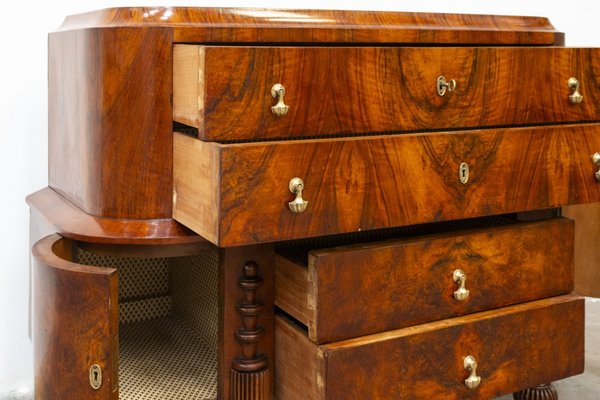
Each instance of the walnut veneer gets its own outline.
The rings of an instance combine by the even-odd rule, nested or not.
[[[32,334],[35,352],[35,399],[222,399],[227,400],[486,399],[514,392],[516,398],[558,399],[550,382],[583,372],[583,300],[573,293],[574,222],[560,216],[560,207],[600,201],[600,188],[592,155],[599,150],[600,50],[563,48],[564,38],[545,18],[350,11],[146,7],[109,9],[68,17],[61,28],[49,35],[49,187],[30,195],[32,263]],[[271,92],[275,84],[284,85],[287,108],[272,109],[283,92]],[[291,178],[304,180],[294,209]],[[441,74],[451,83],[442,96],[435,87]],[[578,93],[567,84],[571,76],[579,81]]]

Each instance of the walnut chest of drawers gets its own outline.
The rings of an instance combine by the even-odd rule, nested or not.
[[[543,18],[368,12],[245,9],[119,8],[72,16],[49,39],[49,187],[30,195],[32,260],[32,331],[35,353],[35,387],[37,399],[229,399],[233,400],[488,399],[515,392],[515,399],[558,399],[550,382],[583,372],[584,303],[573,291],[574,222],[560,215],[563,206],[600,201],[600,50],[563,48],[564,37]]]

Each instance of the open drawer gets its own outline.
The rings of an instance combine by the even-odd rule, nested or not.
[[[173,106],[174,120],[197,129],[198,138],[208,141],[227,141],[301,138],[372,133],[517,125],[598,120],[600,96],[596,83],[600,80],[600,49],[509,47],[326,47],[212,46],[179,44],[174,46]]]
[[[315,238],[281,245],[276,260],[276,305],[308,328],[308,337],[317,343],[326,343],[424,323],[568,293],[573,290],[573,221],[561,218],[521,223],[507,216],[427,225],[407,230],[397,229],[387,233],[372,232],[338,237]]]
[[[230,144],[208,143],[178,132],[174,134],[174,176],[173,215],[175,219],[213,243],[225,247],[319,236],[526,211],[600,201],[600,183],[595,176],[600,164],[600,153],[597,158],[591,156],[600,150],[600,123],[544,127],[499,129],[326,139]]]
[[[217,398],[218,281],[217,254],[212,251],[199,253],[193,246],[128,246],[94,245],[65,239],[57,235],[50,235],[33,246],[33,339],[35,356],[36,397],[61,400],[66,392],[72,399],[155,400],[191,398],[204,400]],[[56,376],[61,376],[61,384],[56,383]]]
[[[352,400],[356,399],[437,400],[490,399],[584,372],[584,299],[576,296],[567,295],[480,313],[319,346],[311,341],[302,329],[282,317],[276,319],[276,397],[281,400]],[[467,371],[469,355],[478,363],[475,371]]]

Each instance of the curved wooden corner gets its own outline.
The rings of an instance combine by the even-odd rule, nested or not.
[[[448,14],[374,11],[314,10],[231,8],[149,7],[132,7],[128,8],[111,8],[70,16],[64,22],[58,31],[89,28],[128,27],[154,27],[173,28],[175,42],[208,42],[329,43],[402,43],[493,44],[553,45],[561,35],[546,18],[513,16]]]
[[[53,190],[47,187],[28,196],[26,200],[28,204],[46,219],[52,225],[56,228],[56,232],[67,238],[93,243],[144,244],[167,244],[206,243],[207,247],[212,246],[208,241],[172,219],[133,220],[100,218],[85,213]]]

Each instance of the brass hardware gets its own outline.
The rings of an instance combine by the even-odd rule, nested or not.
[[[583,97],[580,93],[579,90],[580,86],[580,82],[574,77],[570,77],[567,83],[568,87],[572,90],[572,94],[569,97],[569,101],[573,104],[578,104],[582,102]]]
[[[454,293],[455,300],[464,301],[469,297],[470,291],[465,288],[466,282],[466,274],[460,269],[456,269],[453,274],[453,281],[460,286]]]
[[[442,75],[437,78],[436,85],[437,92],[439,96],[444,96],[447,90],[449,92],[453,92],[456,88],[456,81],[453,79],[449,80],[451,81],[446,81],[446,78]]]
[[[102,371],[100,366],[96,364],[95,364],[90,367],[89,374],[89,379],[91,387],[96,390],[100,388],[102,384]]]
[[[481,377],[476,375],[477,363],[474,357],[469,355],[465,358],[463,363],[464,369],[470,372],[470,376],[465,380],[465,385],[470,389],[475,389],[480,385],[481,381]]]
[[[293,193],[297,195],[294,201],[288,203],[291,211],[295,213],[302,213],[306,208],[308,204],[308,201],[305,201],[302,197],[302,192],[304,188],[304,184],[302,179],[295,177],[289,183],[289,190]]]
[[[592,156],[592,160],[596,167],[600,168],[600,157],[600,153],[597,152]],[[595,172],[595,176],[598,181],[600,181],[600,169],[599,170]]]
[[[461,163],[459,167],[459,177],[460,181],[462,184],[466,184],[468,182],[469,176],[469,168],[468,164],[464,163]]]
[[[278,117],[282,117],[286,115],[290,107],[284,103],[284,96],[286,91],[284,86],[280,83],[276,83],[271,89],[271,94],[273,98],[278,99],[277,105],[271,107],[273,114]]]

